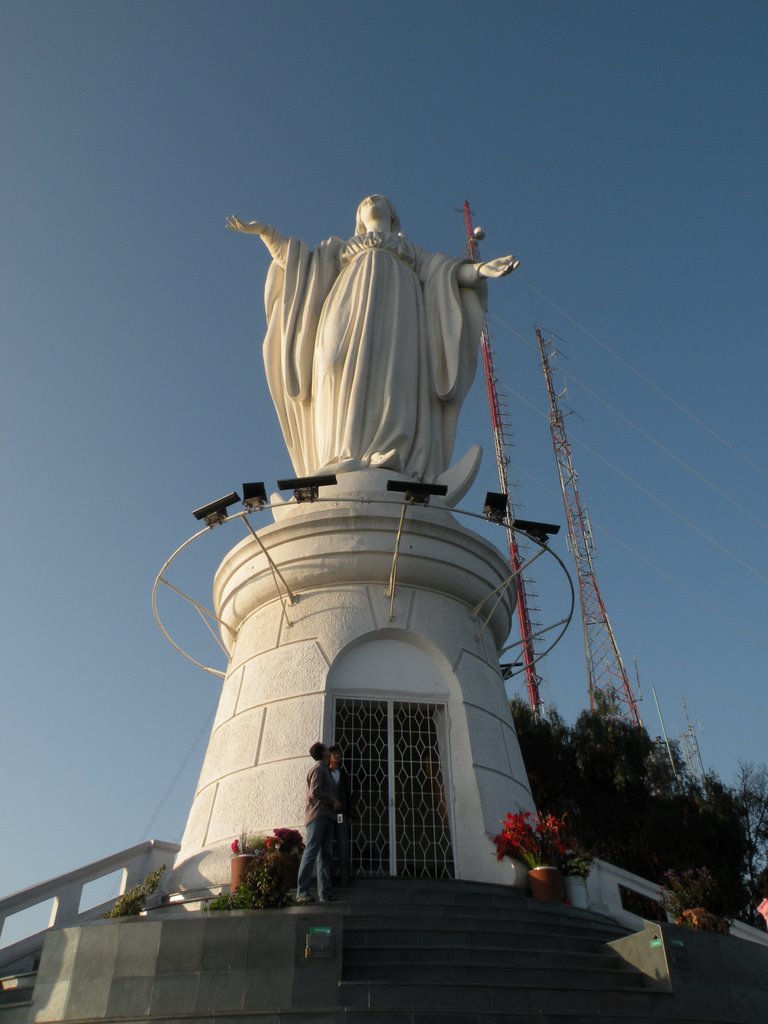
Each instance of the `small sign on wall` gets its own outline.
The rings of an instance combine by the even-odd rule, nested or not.
[[[304,955],[307,959],[312,958],[329,957],[333,957],[333,929],[329,926],[316,926],[308,928],[306,938]]]

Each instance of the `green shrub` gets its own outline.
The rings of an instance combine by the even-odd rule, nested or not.
[[[212,911],[226,910],[279,908],[289,905],[292,901],[288,895],[288,886],[281,854],[277,851],[265,853],[256,857],[248,870],[244,881],[235,892],[220,896],[208,904],[206,909]]]
[[[125,916],[138,916],[144,908],[146,897],[157,890],[160,878],[166,867],[165,863],[163,865],[148,875],[143,882],[124,893],[117,900],[111,910],[104,914],[105,918],[117,918]]]

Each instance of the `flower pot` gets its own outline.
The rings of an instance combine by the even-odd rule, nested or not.
[[[255,859],[254,854],[240,854],[230,858],[231,874],[230,891],[233,892],[242,884],[249,868]]]
[[[563,893],[562,875],[559,869],[555,867],[539,867],[529,870],[528,875],[529,884],[533,898],[545,901],[562,901]]]
[[[586,879],[580,876],[570,876],[566,875],[563,880],[563,884],[565,897],[573,907],[584,909],[588,909],[588,901],[586,883]]]
[[[287,888],[294,889],[297,887],[298,874],[301,861],[301,855],[292,853],[281,853],[280,856],[284,872]]]

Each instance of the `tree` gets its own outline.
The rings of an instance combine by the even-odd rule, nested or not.
[[[564,795],[562,780],[573,775],[575,769],[568,740],[569,729],[554,707],[550,707],[542,717],[536,718],[529,704],[516,697],[510,705],[534,798],[540,807],[559,816],[570,810],[569,800]]]
[[[660,882],[666,870],[682,871],[706,866],[718,884],[723,900],[723,913],[743,917],[748,898],[743,882],[747,853],[743,824],[743,809],[734,792],[711,773],[702,783],[682,770],[676,757],[676,775],[666,754],[645,730],[611,714],[606,706],[582,712],[573,727],[568,727],[554,711],[538,722],[525,704],[517,700],[510,705],[537,807],[543,813],[567,814],[576,843],[593,854],[652,881]]]
[[[752,922],[758,924],[763,921],[758,917],[755,907],[760,901],[757,886],[758,877],[768,864],[768,766],[764,763],[757,765],[751,762],[739,761],[734,789],[743,831],[746,841],[746,874],[749,893],[749,905],[747,909]]]

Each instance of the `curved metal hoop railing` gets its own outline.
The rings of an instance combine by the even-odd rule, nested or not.
[[[194,657],[173,639],[160,618],[157,599],[160,587],[164,586],[193,606],[218,645],[226,655],[226,650],[212,623],[231,631],[230,627],[213,612],[167,579],[166,574],[177,558],[202,536],[215,527],[206,526],[184,541],[168,558],[155,578],[151,596],[153,616],[162,634],[175,650],[198,668],[219,678],[224,678],[226,672],[205,664]],[[562,639],[573,617],[575,606],[575,588],[564,562],[545,542],[525,531],[517,529],[512,522],[511,528],[516,529],[541,550],[508,577],[477,606],[471,610],[476,619],[485,602],[496,596],[496,601],[483,622],[483,626],[488,622],[497,603],[522,571],[536,559],[547,553],[556,561],[567,581],[569,593],[569,609],[564,617],[538,631],[535,636],[540,637],[554,630],[558,631],[549,646],[537,655],[534,664],[547,656]],[[249,518],[256,510],[251,507],[230,516],[219,525],[242,520],[247,530],[260,544],[268,560],[286,621],[290,624],[285,606],[299,600],[285,581],[278,566],[273,560],[250,523]],[[314,503],[382,505],[399,507],[408,501],[379,498],[347,498],[340,496],[331,498],[317,498]],[[450,508],[445,511],[489,523],[487,515],[462,508]],[[521,640],[501,648],[500,655],[519,646]],[[291,502],[261,505],[259,510],[296,503]],[[520,672],[511,671],[507,678],[512,678]],[[498,525],[506,528],[507,523],[502,521]],[[280,582],[286,593],[281,592]]]

